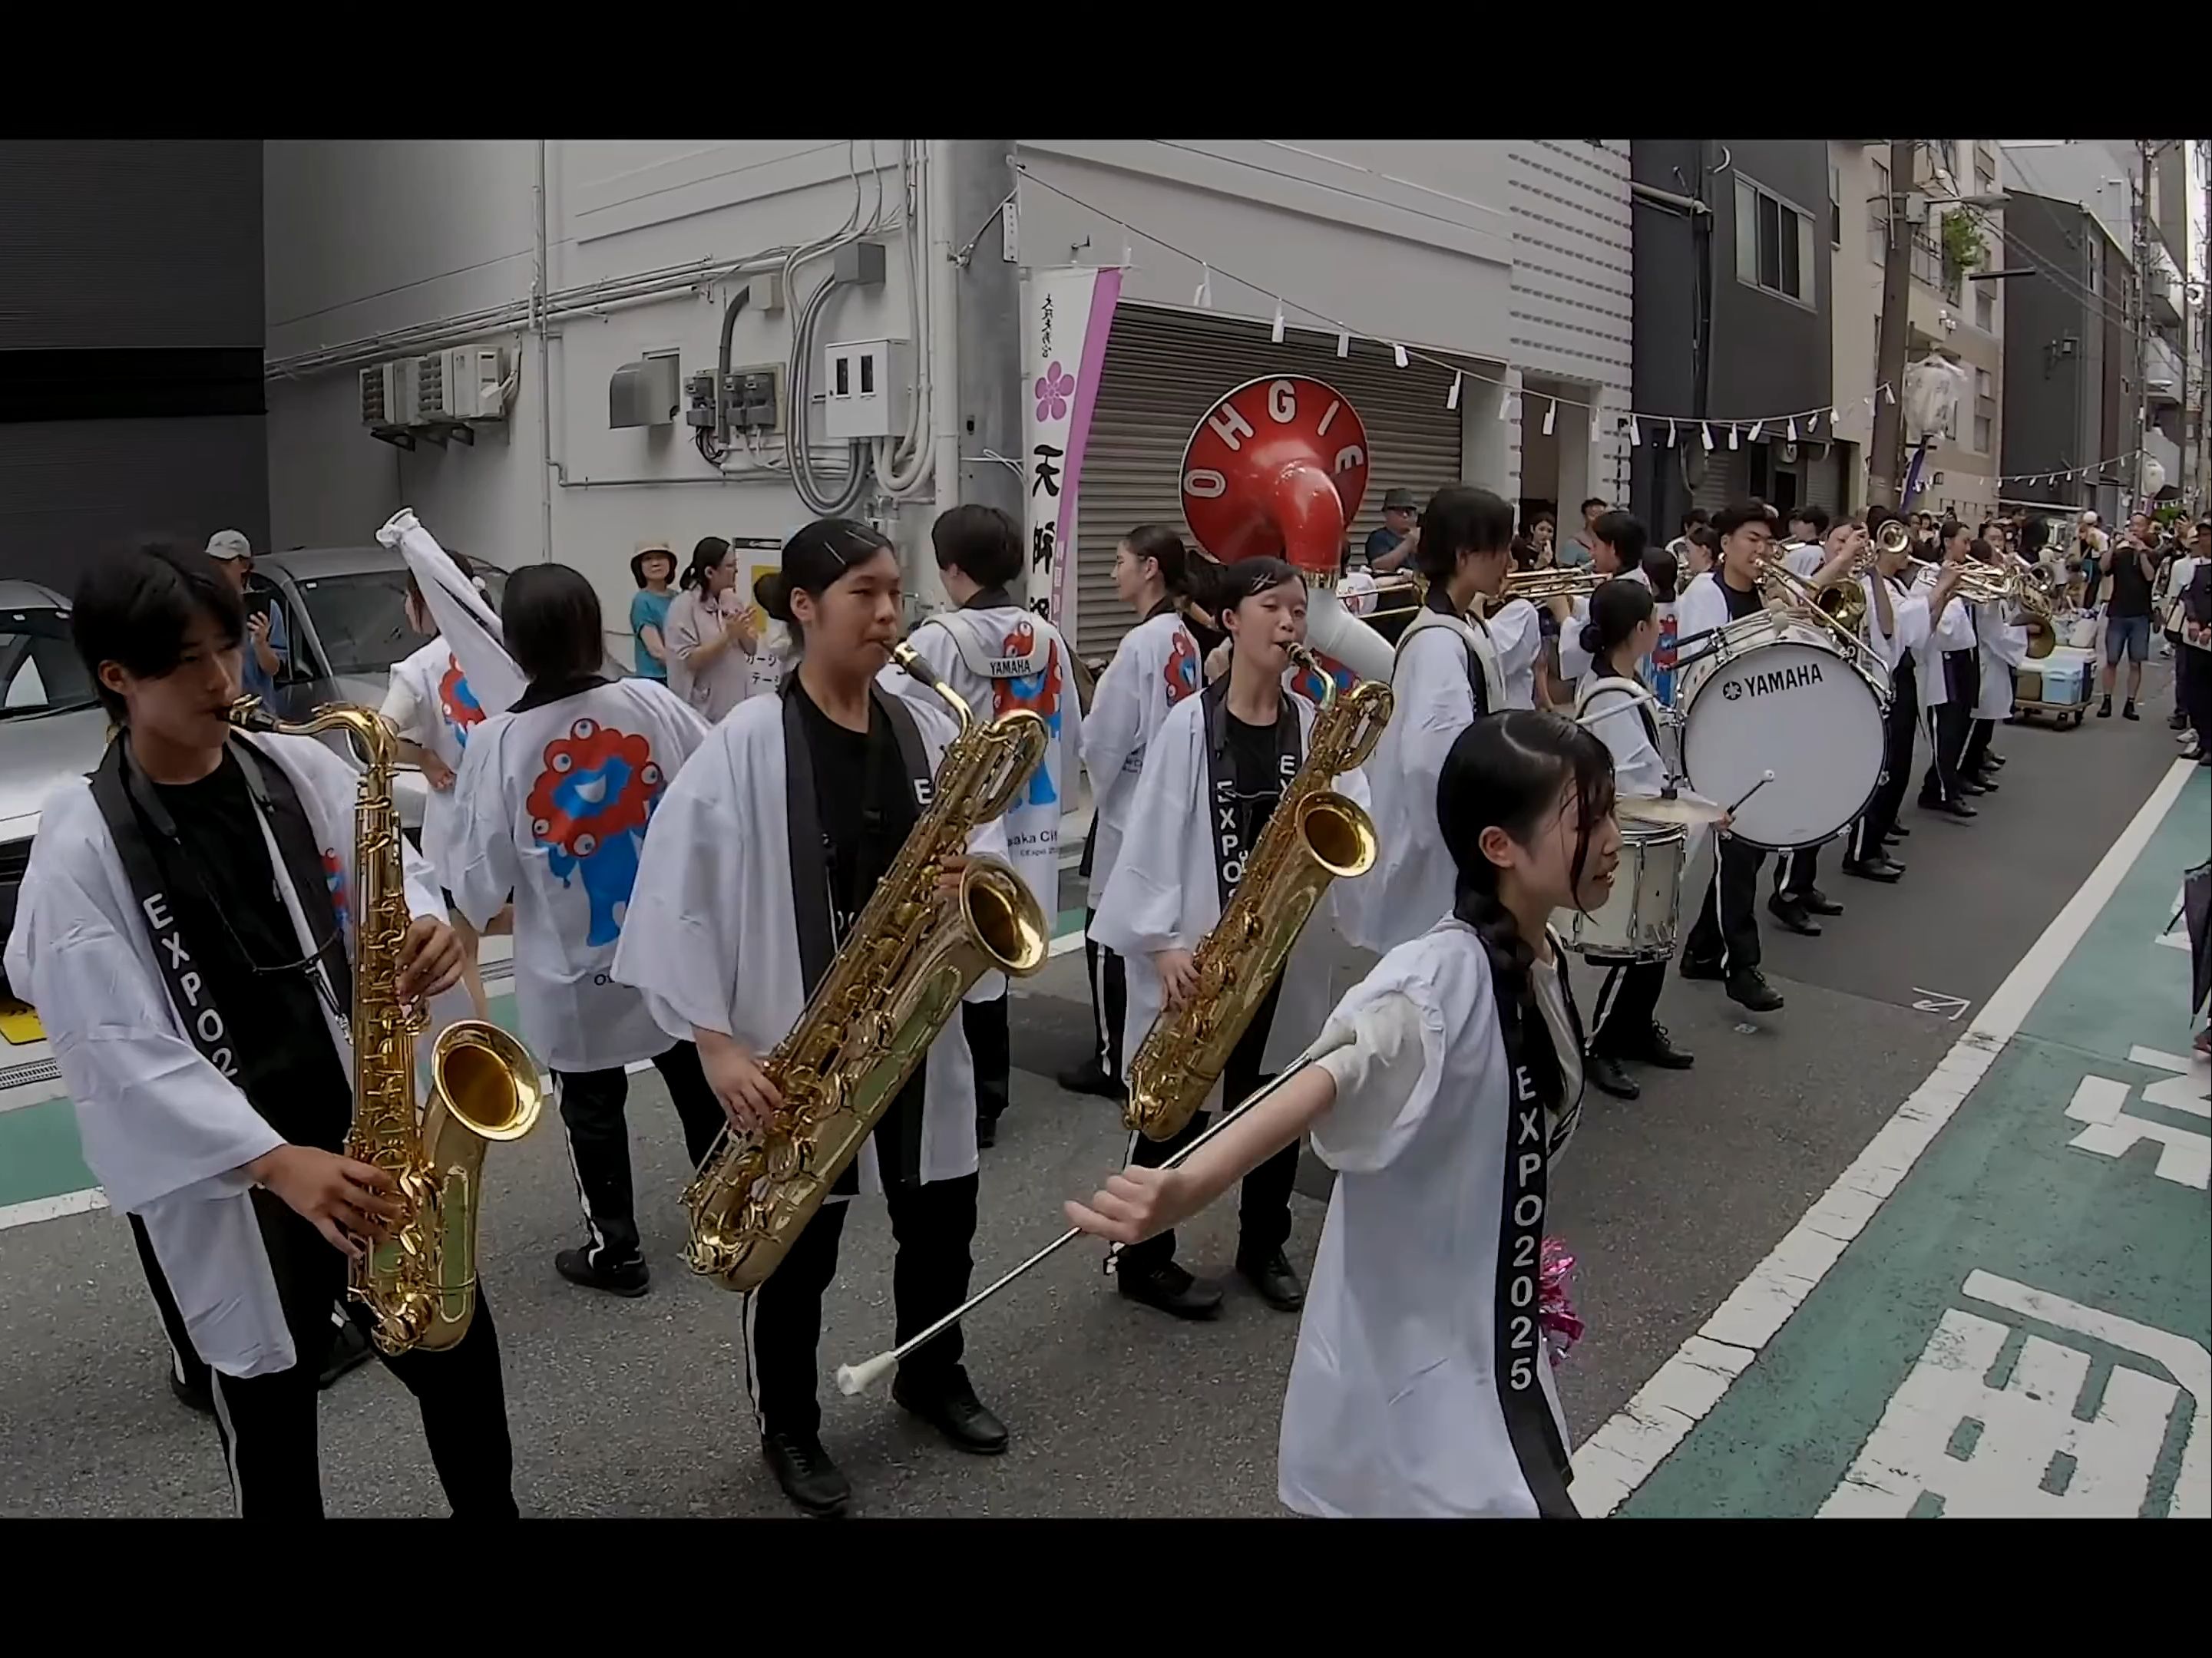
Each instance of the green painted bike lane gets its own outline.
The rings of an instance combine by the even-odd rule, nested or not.
[[[2182,872],[2212,847],[2212,779],[2191,776],[2143,849],[2020,1025],[1893,1191],[1705,1416],[1617,1510],[1626,1516],[2205,1515],[2212,1505],[2206,1452],[2212,1431],[2212,1210],[2208,1210],[2206,1066],[2189,1055],[2188,954],[2156,942],[2174,910]],[[1705,1344],[1726,1372],[1725,1344]]]

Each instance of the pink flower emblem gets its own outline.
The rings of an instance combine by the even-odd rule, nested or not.
[[[1036,418],[1040,421],[1066,419],[1077,383],[1074,377],[1066,374],[1056,361],[1049,364],[1046,374],[1035,381],[1033,389],[1036,403]]]

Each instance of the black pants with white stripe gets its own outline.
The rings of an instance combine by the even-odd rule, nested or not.
[[[1599,993],[1595,1022],[1588,1048],[1592,1054],[1616,1058],[1634,1058],[1647,1051],[1652,1039],[1656,1004],[1665,984],[1666,963],[1662,961],[1609,965]]]
[[[1088,929],[1096,920],[1095,908],[1086,914],[1085,958],[1096,1024],[1096,1060],[1103,1075],[1118,1083],[1124,1080],[1122,1069],[1124,1027],[1127,1013],[1127,981],[1125,963],[1119,954],[1098,944],[1089,936]]]
[[[155,1304],[171,1351],[173,1371],[179,1383],[194,1394],[208,1395],[213,1372],[196,1351],[182,1315],[160,1265],[143,1222],[135,1213],[127,1218],[149,1290]],[[339,1293],[329,1313],[334,1333],[348,1321],[343,1292]]]
[[[976,1085],[979,1123],[995,1124],[1009,1105],[1011,1076],[1010,998],[1005,993],[996,999],[981,1003],[963,1003],[961,1011],[963,1034],[970,1050]]]
[[[1777,896],[1786,900],[1802,899],[1812,892],[1816,886],[1820,843],[1796,849],[1785,854],[1777,854],[1775,890]]]
[[[253,1194],[272,1271],[295,1346],[295,1363],[282,1371],[246,1379],[216,1372],[212,1396],[239,1517],[252,1520],[322,1519],[318,1425],[319,1381],[335,1331],[330,1310],[345,1287],[346,1260],[307,1222],[264,1191]],[[456,1518],[513,1519],[518,1512],[513,1492],[513,1454],[507,1418],[497,1331],[480,1282],[474,1316],[461,1340],[445,1351],[382,1357],[384,1364],[416,1399],[429,1455]],[[371,1318],[357,1302],[349,1310],[367,1328]]]
[[[758,1414],[763,1434],[808,1437],[818,1433],[821,1414],[817,1394],[823,1301],[835,1275],[850,1201],[825,1201],[800,1232],[774,1272],[753,1294],[751,1339]],[[902,1343],[961,1304],[969,1296],[980,1176],[970,1175],[921,1185],[887,1185],[884,1194],[896,1248],[892,1279],[896,1341]],[[943,1387],[960,1364],[964,1349],[962,1327],[957,1323],[900,1363],[899,1379],[925,1394]]]
[[[1996,722],[1992,718],[1972,719],[1960,769],[1961,776],[1967,780],[1978,780],[1984,766]]]
[[[619,1066],[588,1072],[556,1072],[560,1108],[580,1198],[592,1236],[587,1253],[595,1264],[614,1266],[633,1260],[639,1255],[626,1114],[628,1074]],[[688,1152],[694,1168],[703,1159],[726,1120],[703,1074],[695,1046],[679,1042],[653,1059],[681,1121]]]
[[[1932,757],[1920,788],[1923,801],[1949,803],[1962,799],[1959,785],[1972,724],[1972,708],[1978,689],[1978,654],[1974,650],[1945,652],[1942,659],[1947,701],[1929,712]]]
[[[1296,1141],[1245,1175],[1240,1191],[1238,1260],[1262,1262],[1285,1244],[1291,1231],[1290,1200],[1298,1169],[1301,1142]],[[1267,1080],[1261,1067],[1281,989],[1279,979],[1231,1052],[1222,1073],[1222,1094],[1225,1109],[1237,1106]],[[1139,1167],[1158,1168],[1204,1131],[1212,1113],[1201,1108],[1182,1131],[1165,1140],[1155,1141],[1139,1133],[1131,1134],[1130,1162]],[[1173,1260],[1176,1237],[1172,1229],[1118,1252],[1116,1272],[1146,1273]]]
[[[1694,961],[1722,964],[1728,972],[1758,969],[1762,957],[1756,911],[1759,872],[1767,853],[1724,833],[1719,835],[1714,872],[1700,914],[1686,944],[1686,954]]]
[[[1853,829],[1849,857],[1856,863],[1884,856],[1886,832],[1896,827],[1911,769],[1919,714],[1916,673],[1909,653],[1893,675],[1892,701],[1885,718],[1885,750],[1883,774],[1868,809]]]

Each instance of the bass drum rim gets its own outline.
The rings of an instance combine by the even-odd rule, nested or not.
[[[1878,730],[1887,725],[1887,710],[1876,689],[1854,663],[1841,652],[1813,639],[1786,634],[1759,639],[1711,658],[1713,665],[1688,689],[1679,703],[1682,721],[1680,742],[1680,760],[1685,779],[1694,791],[1717,800],[1720,798],[1700,787],[1690,768],[1690,719],[1698,696],[1729,662],[1777,644],[1799,644],[1830,654],[1867,691],[1876,710]],[[1787,853],[1826,845],[1847,833],[1850,824],[1863,816],[1881,786],[1881,768],[1879,765],[1864,797],[1837,828],[1816,838],[1784,844],[1760,840],[1732,829],[1718,831],[1729,838],[1766,853]]]

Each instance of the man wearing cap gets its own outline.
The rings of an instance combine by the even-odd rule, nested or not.
[[[1383,525],[1372,531],[1365,542],[1364,551],[1367,568],[1378,574],[1397,571],[1408,561],[1414,548],[1411,537],[1419,515],[1420,503],[1413,491],[1407,489],[1393,489],[1386,493],[1383,502]]]
[[[247,635],[240,656],[240,678],[242,693],[261,698],[265,702],[273,701],[276,679],[288,659],[289,641],[280,606],[271,601],[257,605],[246,586],[252,569],[252,556],[247,537],[235,530],[222,530],[212,536],[205,550],[209,556],[217,561],[246,602]]]

